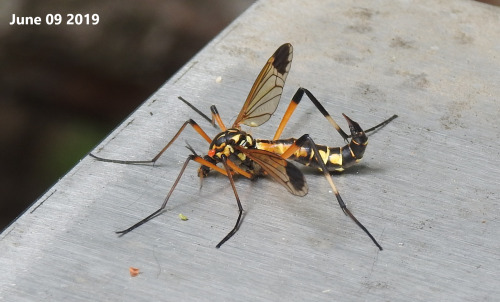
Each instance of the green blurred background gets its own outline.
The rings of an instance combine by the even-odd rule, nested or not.
[[[128,0],[52,1],[0,0],[0,7],[0,187],[0,230],[5,227],[70,169],[130,113],[165,82],[189,59],[251,4],[253,0],[187,0],[166,1],[154,0],[134,1]],[[98,25],[9,25],[13,13],[17,16],[41,16],[43,24],[46,14],[61,14],[64,21],[67,13],[98,14],[101,20]]]

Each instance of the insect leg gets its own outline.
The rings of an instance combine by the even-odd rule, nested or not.
[[[211,143],[211,139],[202,129],[196,122],[190,119],[184,123],[179,130],[175,135],[168,143],[153,159],[149,160],[139,161],[135,161],[119,160],[102,158],[95,155],[91,153],[89,155],[94,158],[100,161],[116,163],[125,164],[140,164],[155,163],[160,156],[169,148],[174,141],[178,138],[180,134],[189,123],[194,129],[197,132],[209,143]]]
[[[227,175],[227,169],[225,170],[207,161],[201,157],[196,155],[190,155],[186,160],[182,167],[180,172],[178,176],[166,197],[161,207],[157,210],[137,223],[126,229],[121,231],[117,231],[116,233],[122,235],[126,234],[150,220],[160,214],[160,212],[164,210],[169,199],[175,189],[183,174],[189,162],[192,160],[209,167],[217,171],[222,174]]]
[[[213,125],[215,120],[221,129],[221,131],[226,131],[226,127],[223,122],[221,118],[215,105],[213,105],[210,107],[212,114],[212,123]]]
[[[249,179],[251,179],[255,176],[245,171],[231,161],[227,159],[227,165],[234,171],[239,174],[240,174]]]
[[[322,114],[337,131],[345,140],[349,137],[340,127],[316,98],[315,98],[313,94],[306,89],[301,87],[297,91],[293,97],[291,101],[275,134],[273,140],[277,140],[281,135],[283,131],[291,116],[300,102],[305,92],[308,97]]]
[[[325,177],[329,183],[336,198],[343,212],[351,218],[370,238],[379,249],[382,250],[381,246],[365,227],[360,223],[350,211],[342,199],[339,192],[336,187],[333,181],[332,177],[328,172],[328,170],[316,145],[312,139],[307,133],[295,141],[281,156],[281,157],[286,159],[292,155],[296,151],[300,148],[306,145],[309,145]]]
[[[312,102],[328,121],[346,141],[352,135],[347,135],[340,127],[321,104],[310,91],[302,87],[297,90],[289,105],[277,130],[273,140],[277,140],[281,135],[285,127],[294,111],[305,93]],[[396,114],[379,124],[363,132],[367,133],[373,131],[386,125],[398,116]]]
[[[238,195],[230,169],[227,159],[224,155],[222,158],[222,162],[227,172],[228,177],[235,196],[238,207],[238,211],[239,211],[238,217],[234,227],[233,228],[216,246],[216,248],[218,248],[233,236],[237,231],[239,227],[243,211],[243,208]]]
[[[215,125],[213,120],[212,120],[197,108],[192,104],[183,98],[184,97],[178,96],[178,99],[182,101],[183,102],[197,113],[202,117],[209,122],[216,128],[218,127]]]
[[[389,123],[393,120],[399,116],[396,114],[395,114],[386,120],[377,125],[370,128],[366,130],[363,131],[366,133],[371,132],[379,128],[383,127]],[[351,135],[348,136],[351,137]]]

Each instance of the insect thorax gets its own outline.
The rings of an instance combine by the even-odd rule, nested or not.
[[[233,157],[230,155],[237,155],[242,162],[246,159],[243,153],[236,151],[234,146],[240,146],[244,148],[255,148],[255,141],[252,136],[243,131],[235,128],[232,128],[220,133],[215,137],[210,145],[210,150],[213,150],[214,156],[212,156],[216,159],[220,159],[223,155],[227,158]]]

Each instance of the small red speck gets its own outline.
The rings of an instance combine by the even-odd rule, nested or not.
[[[215,151],[216,150],[212,149],[208,151],[208,156],[213,157],[215,155]]]
[[[131,277],[136,277],[139,273],[139,269],[134,267],[129,267],[129,270]]]

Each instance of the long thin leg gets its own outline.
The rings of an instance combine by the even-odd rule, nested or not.
[[[233,228],[216,246],[216,248],[218,248],[233,236],[237,231],[239,227],[243,211],[243,208],[238,195],[234,182],[232,175],[230,172],[230,168],[229,168],[227,160],[225,156],[222,157],[222,162],[227,172],[228,177],[235,196],[239,211],[238,217],[234,227]]]
[[[277,140],[281,135],[283,131],[291,116],[300,102],[305,92],[308,97],[322,114],[344,139],[347,140],[348,136],[340,127],[321,104],[314,96],[313,94],[306,89],[301,87],[297,91],[293,97],[288,107],[274,136],[273,140]]]
[[[135,161],[119,160],[102,158],[95,155],[91,153],[89,155],[94,158],[101,161],[108,162],[124,164],[142,164],[155,163],[157,160],[171,145],[179,136],[186,126],[189,124],[209,143],[211,143],[211,139],[196,122],[190,119],[184,123],[179,130],[175,135],[168,143],[153,159],[149,160],[139,161]]]
[[[212,114],[212,125],[216,121],[219,126],[221,129],[221,131],[226,131],[226,127],[223,122],[221,118],[215,105],[213,105],[210,107]]]
[[[290,103],[274,136],[273,140],[277,140],[281,135],[285,127],[296,108],[300,102],[304,94],[304,92],[316,107],[328,121],[346,141],[352,135],[347,135],[340,127],[321,104],[310,91],[302,87],[297,90]],[[394,119],[398,117],[397,115],[393,115],[393,116],[379,124],[369,129],[364,131],[366,133],[370,132],[386,125]]]
[[[215,124],[216,121],[219,126],[221,126],[222,131],[226,131],[226,128],[220,117],[215,105],[213,105],[210,107],[212,114],[212,119],[211,119],[189,102],[180,96],[178,98],[206,120],[210,122],[216,129],[218,127]]]
[[[184,97],[178,96],[178,99],[182,101],[183,102],[197,113],[202,117],[209,122],[216,128],[218,128],[217,127],[214,122],[212,118],[212,120],[206,115],[197,108],[192,104],[183,98]]]
[[[282,158],[286,159],[291,156],[294,152],[305,145],[309,145],[312,150],[321,169],[325,177],[329,183],[336,198],[343,212],[351,218],[369,237],[380,250],[382,250],[381,246],[371,234],[355,217],[350,211],[342,199],[339,192],[336,187],[333,181],[332,177],[329,173],[327,168],[320,155],[319,151],[311,137],[307,133],[295,141],[281,156]]]
[[[165,208],[170,197],[175,189],[183,174],[189,162],[192,160],[209,167],[217,171],[222,174],[227,176],[228,169],[223,169],[207,161],[201,157],[196,155],[190,155],[186,160],[182,167],[180,172],[178,176],[166,197],[161,207],[157,210],[145,218],[128,228],[124,230],[115,232],[118,234],[123,235],[131,231],[150,220],[158,215]]]
[[[393,120],[399,116],[396,114],[395,114],[386,120],[366,130],[363,131],[366,133],[371,132],[385,126]],[[351,137],[351,135],[348,136]]]

